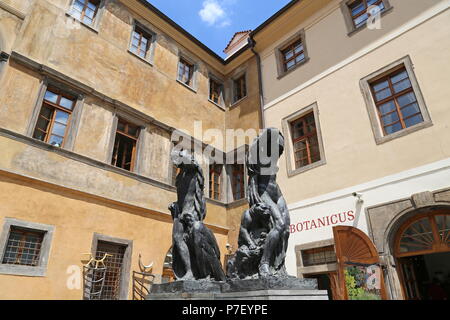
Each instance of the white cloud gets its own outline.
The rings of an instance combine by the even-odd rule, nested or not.
[[[203,2],[203,8],[199,11],[199,15],[204,22],[211,26],[216,25],[220,27],[230,26],[231,22],[227,16],[225,10],[217,0],[207,0]]]

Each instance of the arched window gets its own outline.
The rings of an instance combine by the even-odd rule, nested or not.
[[[395,253],[397,257],[402,257],[449,251],[450,251],[450,211],[433,211],[429,213],[416,216],[410,219],[400,228],[395,241]]]

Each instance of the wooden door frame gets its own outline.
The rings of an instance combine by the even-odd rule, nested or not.
[[[398,254],[398,248],[400,241],[402,235],[404,231],[416,221],[428,217],[430,221],[430,225],[432,229],[433,237],[435,241],[439,239],[439,233],[437,229],[436,220],[431,218],[437,215],[450,215],[450,210],[446,208],[442,209],[430,209],[428,212],[417,214],[413,216],[402,222],[402,223],[397,230],[394,237],[394,244],[393,251],[399,277],[400,285],[404,299],[409,300],[407,293],[405,276],[403,270],[403,266],[402,259],[409,258],[416,256],[423,256],[438,253],[443,253],[450,252],[450,248],[446,250],[442,249],[442,246],[437,247],[433,243],[433,249],[430,250],[416,251],[410,253],[402,254]]]
[[[380,267],[380,291],[382,300],[387,300],[387,296],[384,277],[382,265],[381,267],[380,263],[380,259],[377,251],[375,246],[370,238],[362,231],[354,227],[348,226],[334,226],[333,229],[333,234],[335,242],[335,248],[337,260],[338,268],[338,282],[340,287],[339,290],[339,296],[344,300],[348,300],[348,294],[345,282],[345,278],[344,269],[346,263],[343,259],[342,247],[339,241],[339,233],[346,232],[351,232],[355,234],[363,240],[368,246],[372,257],[368,259],[360,259],[357,261],[351,261],[366,264],[378,264]]]

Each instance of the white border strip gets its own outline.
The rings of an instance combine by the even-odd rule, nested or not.
[[[422,24],[428,20],[450,8],[450,0],[444,0],[443,2],[426,11],[416,18],[384,37],[376,41],[372,44],[362,49],[353,55],[318,75],[276,99],[264,105],[264,111],[287,99],[293,95],[310,86],[333,73],[341,69],[366,55],[407,32],[416,27]]]
[[[450,168],[450,158],[436,162],[388,176],[367,182],[363,184],[353,186],[330,193],[322,195],[312,198],[289,204],[288,205],[289,210],[293,210],[303,208],[346,197],[352,196],[353,192],[363,193],[389,184],[396,183],[432,173]]]

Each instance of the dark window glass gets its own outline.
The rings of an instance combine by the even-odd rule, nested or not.
[[[139,135],[139,127],[131,124],[123,120],[119,120],[117,127],[116,135],[113,153],[112,161],[112,165],[129,171],[133,171],[135,162],[137,142]]]
[[[376,104],[381,125],[385,134],[388,135],[420,123],[424,121],[408,74],[405,68],[403,67],[372,83],[371,84],[372,93]]]
[[[209,196],[211,199],[220,200],[221,194],[221,179],[220,181],[223,166],[220,164],[213,164],[211,165],[210,165],[209,186]]]
[[[308,267],[306,266],[322,265],[320,264],[334,263],[337,261],[336,256],[334,249],[334,246],[326,246],[328,247],[316,248],[307,250],[303,250],[302,253],[303,266]]]
[[[189,86],[193,85],[192,84],[192,82],[193,72],[194,66],[185,61],[186,60],[181,59],[179,63],[178,78],[178,80],[184,83]]]
[[[40,257],[41,247],[45,232],[31,231],[14,227],[11,228],[2,263],[5,264],[10,264],[32,266],[38,266]]]
[[[313,111],[312,112],[292,122],[291,123],[292,135],[293,139],[294,153],[296,168],[306,166],[315,162],[320,161],[320,149],[318,140],[315,120]]]
[[[238,78],[239,79],[234,80],[234,102],[238,101],[244,98],[247,94],[246,79],[245,75],[242,76]]]
[[[75,103],[75,98],[64,94],[55,89],[49,88],[45,94],[43,103],[35,128],[33,135],[34,138],[58,147],[62,147],[65,140],[71,116]]]

